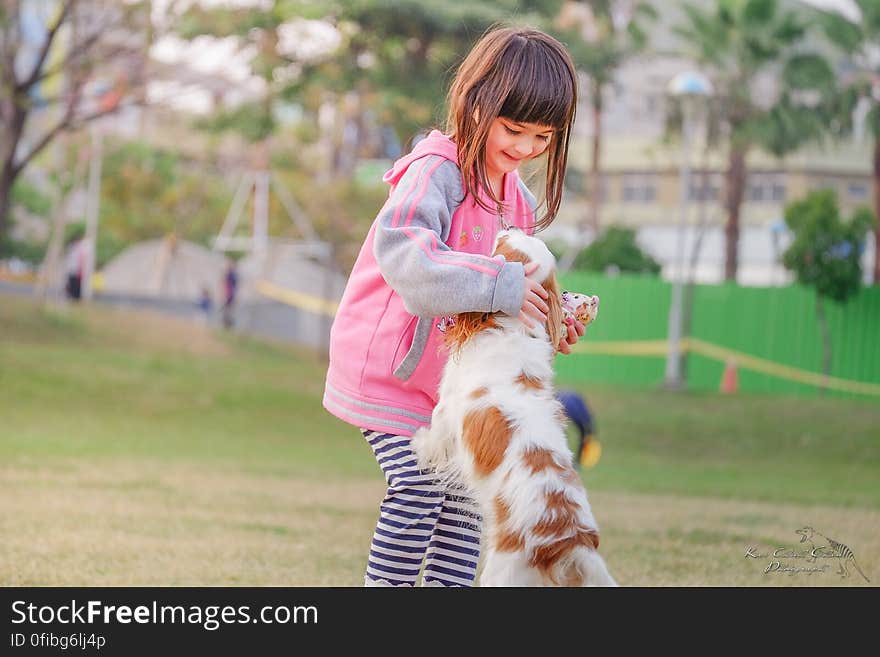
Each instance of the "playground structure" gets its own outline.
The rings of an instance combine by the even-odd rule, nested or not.
[[[331,246],[319,239],[309,219],[274,174],[266,169],[255,169],[243,174],[221,228],[210,249],[172,235],[132,245],[106,265],[96,276],[96,299],[118,305],[144,307],[179,316],[197,317],[203,314],[197,303],[205,292],[212,298],[214,309],[219,309],[223,296],[223,272],[231,253],[240,254],[237,266],[239,281],[234,310],[235,330],[325,350],[333,315],[347,279],[333,264]],[[268,229],[269,191],[274,192],[297,229],[300,239],[287,239],[270,236]],[[249,198],[254,212],[246,230],[240,230]]]

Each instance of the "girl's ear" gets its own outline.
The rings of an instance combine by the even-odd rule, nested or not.
[[[475,123],[479,123],[479,115],[480,117],[479,109],[477,106],[473,111],[472,118]]]
[[[556,276],[554,271],[542,284],[548,295],[547,303],[549,307],[548,317],[546,327],[548,335],[554,350],[558,349],[558,345],[563,337],[563,332],[566,328],[563,323],[563,312],[560,292]]]

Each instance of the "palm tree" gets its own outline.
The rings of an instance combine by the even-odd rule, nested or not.
[[[821,123],[816,112],[804,105],[797,91],[812,90],[826,99],[833,77],[827,64],[818,56],[794,52],[807,30],[806,13],[779,9],[777,0],[717,0],[712,8],[683,3],[685,21],[674,29],[685,45],[688,55],[699,63],[712,80],[727,135],[727,166],[725,176],[725,280],[735,281],[738,267],[738,245],[740,230],[740,215],[747,179],[747,154],[752,147],[761,147],[780,157],[821,133]],[[761,74],[784,72],[778,97],[769,105],[754,95],[755,84]]]
[[[570,51],[578,70],[585,74],[589,80],[588,95],[592,111],[593,133],[591,148],[591,163],[588,186],[590,207],[586,222],[594,235],[598,235],[600,224],[600,185],[603,102],[604,92],[614,80],[615,73],[628,58],[643,50],[647,45],[646,24],[654,20],[657,15],[651,3],[642,1],[626,2],[619,0],[566,0],[561,7],[556,24]]]
[[[880,0],[854,0],[861,14],[861,20],[851,21],[839,13],[820,12],[821,22],[828,37],[846,56],[843,80],[844,92],[838,96],[840,113],[837,118],[844,124],[849,125],[854,107],[860,103],[868,109],[866,125],[874,137],[873,160],[873,195],[875,250],[873,277],[874,284],[880,284],[880,57],[876,56],[880,44]]]

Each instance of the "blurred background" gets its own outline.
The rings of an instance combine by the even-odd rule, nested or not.
[[[556,359],[561,383],[587,398],[603,447],[602,460],[582,473],[607,534],[608,562],[621,583],[656,585],[853,584],[859,575],[775,576],[742,555],[748,545],[786,545],[805,522],[851,545],[865,573],[880,573],[880,257],[880,0],[446,0],[198,1],[1,0],[0,9],[0,480],[5,480],[0,532],[12,538],[0,561],[0,582],[15,584],[359,584],[382,482],[359,435],[324,412],[320,405],[329,328],[350,268],[387,191],[381,175],[429,129],[442,126],[446,89],[457,64],[487,27],[500,22],[541,27],[565,43],[579,69],[580,96],[561,213],[542,235],[557,256],[567,288],[600,295],[603,313],[571,356]],[[534,192],[544,188],[537,169],[524,172]]]

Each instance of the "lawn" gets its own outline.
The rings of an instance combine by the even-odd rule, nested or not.
[[[25,300],[0,296],[0,535],[0,585],[162,585],[359,586],[376,512],[385,489],[378,469],[360,434],[323,411],[320,402],[325,364],[312,353],[223,333],[198,324],[101,307],[64,307],[44,310]],[[596,416],[604,457],[583,475],[602,531],[602,551],[620,584],[638,586],[856,585],[864,582],[857,573],[838,577],[836,559],[823,572],[762,572],[772,559],[745,557],[750,546],[760,553],[797,546],[795,530],[806,524],[853,549],[861,568],[870,579],[880,577],[880,406],[871,400],[715,395],[591,386],[584,391]]]

